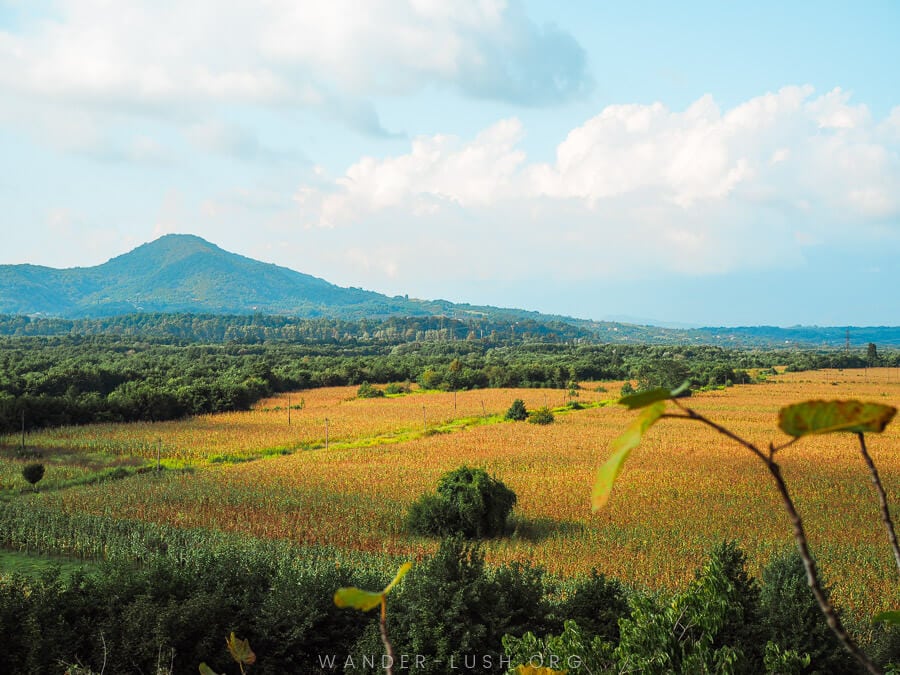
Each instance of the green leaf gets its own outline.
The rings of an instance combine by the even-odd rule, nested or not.
[[[335,605],[340,608],[351,607],[363,611],[368,611],[380,605],[382,598],[382,592],[372,592],[359,589],[355,587],[342,587],[336,591],[334,598]]]
[[[335,604],[341,608],[350,607],[364,611],[368,611],[378,606],[387,595],[401,580],[409,571],[413,565],[410,561],[400,566],[393,580],[380,592],[374,592],[362,590],[355,587],[347,587],[339,588],[334,597]]]
[[[674,390],[670,390],[667,388],[658,388],[626,396],[619,399],[618,403],[632,409],[644,408],[654,403],[675,398],[687,390],[690,385],[690,380],[685,380],[681,385]]]
[[[412,562],[407,562],[400,566],[397,573],[394,578],[384,589],[383,594],[386,595],[401,581],[404,576],[408,573],[412,566]]]
[[[217,673],[207,666],[208,665],[204,662],[199,665],[199,671],[201,675],[218,675]]]
[[[230,636],[226,641],[226,646],[234,661],[240,664],[250,665],[256,662],[256,657],[254,653],[250,648],[248,640],[241,640],[236,637],[233,631]]]
[[[795,437],[836,432],[846,432],[861,433],[872,432],[881,433],[896,413],[896,408],[882,404],[864,403],[855,400],[839,401],[827,401],[815,400],[792,405],[782,408],[779,413],[779,426],[787,434]]]
[[[886,611],[878,614],[871,620],[874,622],[882,622],[894,625],[900,625],[900,611]]]
[[[621,435],[612,441],[611,446],[613,453],[604,465],[599,469],[592,492],[592,510],[597,511],[606,505],[614,483],[621,471],[624,463],[633,449],[639,445],[643,435],[663,414],[665,410],[665,400],[659,400],[646,407],[643,411],[626,429]]]

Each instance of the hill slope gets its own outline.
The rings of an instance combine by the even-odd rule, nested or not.
[[[42,315],[70,318],[113,316],[136,312],[242,314],[257,313],[312,317],[362,318],[396,316],[452,316],[461,318],[487,315],[511,319],[526,318],[541,320],[562,319],[523,310],[478,307],[441,301],[411,300],[401,296],[391,297],[360,289],[339,287],[319,278],[228,252],[197,236],[172,234],[143,245],[96,267],[59,269],[30,265],[0,265],[0,313]]]
[[[766,347],[809,346],[834,349],[845,345],[847,328],[812,327],[672,328],[570,318],[521,310],[413,299],[336,286],[320,278],[225,251],[198,236],[169,234],[92,268],[56,269],[33,265],[0,265],[0,315],[25,315],[71,319],[113,317],[137,313],[227,314],[236,315],[261,314],[308,318],[325,317],[348,320],[396,317],[442,317],[505,322],[511,336],[520,328],[515,322],[535,322],[570,339],[586,338],[603,342],[673,344],[711,344],[736,347]],[[849,336],[852,346],[863,346],[870,341],[881,346],[900,346],[900,327],[852,328]],[[14,332],[20,329],[15,321],[0,332]],[[45,326],[51,333],[65,328]]]

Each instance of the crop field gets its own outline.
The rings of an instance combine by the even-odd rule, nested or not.
[[[503,413],[514,398],[522,398],[528,407],[563,405],[567,391],[550,389],[489,389],[456,392],[427,392],[373,399],[356,399],[356,387],[331,387],[286,394],[260,401],[251,411],[198,416],[186,421],[107,424],[52,429],[28,435],[27,446],[37,448],[59,448],[156,459],[158,448],[163,459],[172,462],[190,463],[218,458],[246,458],[325,446],[327,432],[330,444],[388,441],[464,418],[481,418]],[[614,396],[585,389],[579,393],[579,400],[584,403]],[[0,444],[11,446],[19,441],[14,435],[0,439]]]
[[[120,480],[20,496],[65,511],[136,519],[184,527],[204,527],[307,544],[325,544],[349,550],[418,557],[436,548],[436,541],[408,536],[402,528],[406,507],[423,493],[434,490],[439,475],[464,463],[484,468],[510,486],[518,496],[510,536],[486,543],[488,561],[531,561],[564,576],[596,569],[627,582],[650,588],[675,588],[688,580],[714,543],[735,538],[747,552],[756,571],[777,551],[793,546],[789,522],[769,476],[758,459],[717,432],[680,420],[663,420],[651,429],[625,466],[606,509],[596,514],[590,510],[590,489],[598,466],[607,458],[609,443],[635,415],[613,404],[557,413],[555,424],[546,426],[502,421],[499,416],[515,398],[523,398],[529,408],[563,405],[567,393],[561,390],[487,390],[452,393],[425,392],[393,398],[354,400],[355,387],[298,392],[262,402],[255,410],[168,423],[96,426],[33,434],[28,445],[153,456],[158,437],[168,459],[197,461],[196,471],[136,475]],[[779,454],[784,476],[807,526],[809,539],[838,605],[859,617],[900,604],[896,571],[879,517],[876,498],[853,435],[835,434],[801,441]],[[900,371],[894,368],[781,374],[761,383],[695,394],[684,403],[761,446],[787,439],[777,428],[778,407],[807,399],[850,398],[899,405]],[[868,445],[893,504],[900,504],[900,421],[881,434],[868,435]],[[582,404],[616,396],[621,383],[607,383],[609,393],[595,392],[589,384],[579,392]],[[198,462],[220,456],[261,457],[255,461]],[[328,417],[331,446],[324,448],[324,419]],[[287,408],[303,399],[303,409],[293,409],[288,427]]]

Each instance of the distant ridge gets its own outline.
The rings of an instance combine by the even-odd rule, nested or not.
[[[305,319],[325,317],[344,320],[381,319],[392,317],[443,317],[471,322],[482,320],[508,323],[512,335],[517,321],[536,322],[549,326],[565,324],[577,330],[564,333],[603,342],[671,344],[709,344],[744,348],[799,347],[833,349],[845,347],[848,327],[798,326],[787,328],[769,326],[693,328],[670,324],[666,326],[638,325],[641,319],[625,322],[587,320],[523,310],[389,296],[361,289],[340,287],[313,276],[232,253],[194,235],[169,234],[95,267],[59,269],[33,265],[0,265],[0,314],[43,319],[92,319],[132,314],[275,315]],[[900,347],[900,327],[849,327],[851,347],[857,348],[871,342],[880,347]],[[50,332],[59,329],[38,321],[26,333],[45,325]],[[19,331],[7,325],[6,331]]]
[[[371,291],[337,286],[317,277],[229,252],[197,236],[184,234],[169,234],[95,267],[60,269],[30,265],[0,265],[0,313],[67,318],[104,317],[140,312],[165,313],[276,314],[308,318],[325,316],[348,319],[396,316],[445,316],[460,318],[488,315],[497,317],[543,319],[563,319],[526,311],[411,299],[400,296],[391,297]]]

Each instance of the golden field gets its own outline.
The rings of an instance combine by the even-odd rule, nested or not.
[[[402,527],[406,506],[424,492],[433,490],[440,474],[464,463],[485,468],[508,484],[518,495],[513,535],[485,545],[489,561],[531,561],[563,575],[595,568],[629,583],[658,589],[683,585],[713,544],[723,539],[738,539],[756,570],[777,551],[793,545],[788,520],[767,472],[757,458],[716,432],[681,420],[660,420],[626,464],[606,509],[595,514],[590,511],[590,490],[597,467],[607,458],[609,443],[635,415],[615,405],[561,413],[550,426],[496,421],[402,440],[402,433],[422,432],[422,405],[428,425],[504,412],[514,398],[523,398],[529,408],[562,404],[566,393],[558,390],[490,390],[463,392],[453,393],[422,393],[387,399],[351,400],[356,388],[335,388],[292,393],[291,403],[305,402],[287,425],[287,395],[264,401],[253,411],[158,424],[97,426],[35,434],[34,443],[90,449],[105,443],[149,457],[159,437],[170,458],[197,459],[214,455],[249,455],[273,448],[295,449],[323,444],[325,416],[334,445],[241,463],[204,465],[194,472],[136,476],[123,481],[44,493],[36,498],[64,509],[155,521],[186,527],[201,526],[360,550],[419,556],[436,548],[436,542],[407,536]],[[861,616],[900,605],[898,577],[879,517],[876,498],[853,434],[835,434],[801,441],[779,455],[783,473],[806,525],[810,542],[839,606]],[[776,427],[779,406],[808,399],[849,398],[900,405],[900,371],[894,368],[781,374],[764,383],[696,394],[684,403],[759,445],[787,440]],[[893,504],[900,502],[900,420],[883,434],[868,436],[868,444]],[[586,402],[615,396],[621,383],[612,383],[607,394],[582,388],[579,400]],[[391,437],[391,444],[370,439],[378,436]]]
[[[201,415],[186,421],[146,422],[56,428],[33,433],[28,436],[28,446],[104,452],[117,455],[129,455],[155,459],[159,444],[162,458],[190,463],[218,456],[243,457],[256,455],[263,451],[291,451],[325,444],[327,419],[329,444],[350,443],[417,432],[458,419],[502,414],[514,398],[522,398],[528,407],[563,405],[566,391],[547,389],[486,389],[453,393],[431,392],[374,399],[356,399],[356,387],[330,387],[286,394],[262,400],[251,411]],[[581,402],[600,400],[615,394],[600,394],[589,389],[579,393]],[[5,439],[10,446],[18,441],[14,435]]]

